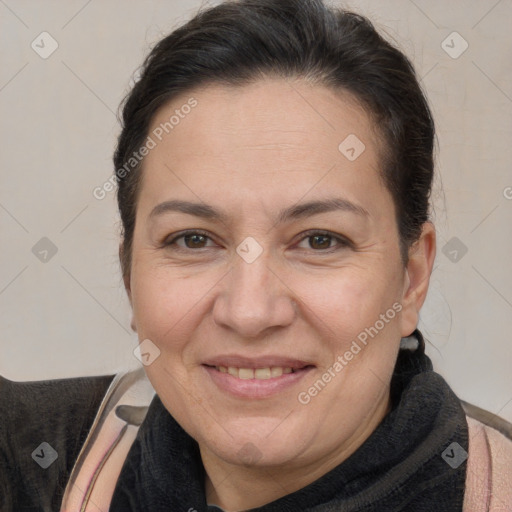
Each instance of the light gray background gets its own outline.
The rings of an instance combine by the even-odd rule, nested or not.
[[[2,59],[0,70],[0,180],[0,374],[15,381],[104,374],[139,365],[132,353],[138,339],[130,328],[130,310],[121,281],[117,256],[119,225],[113,192],[100,202],[91,193],[112,174],[111,155],[119,128],[115,112],[145,54],[158,39],[190,17],[201,4],[196,1],[148,1],[96,0],[56,1],[0,0],[0,44]],[[512,1],[389,0],[385,2],[361,0],[343,4],[368,16],[413,59],[431,103],[437,124],[439,147],[434,201],[439,250],[420,327],[430,342],[428,350],[436,368],[460,396],[512,421],[512,272],[510,267],[512,250],[512,30]],[[30,46],[46,30],[60,46],[47,60],[40,57]],[[31,250],[45,236],[57,247],[57,253],[43,262]],[[466,51],[454,59],[464,43],[454,30],[469,44]],[[461,243],[468,249],[462,258]]]

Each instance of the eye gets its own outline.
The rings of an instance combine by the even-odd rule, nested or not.
[[[315,230],[311,230],[304,233],[297,247],[308,249],[312,249],[316,252],[331,252],[348,247],[352,247],[352,243],[345,237],[324,231]],[[189,230],[177,234],[169,240],[166,240],[163,244],[164,247],[170,247],[176,250],[201,249],[206,249],[215,245],[208,233],[198,230]]]
[[[202,249],[208,247],[207,243],[211,240],[207,233],[200,231],[194,230],[190,230],[179,234],[170,240],[164,242],[164,246],[175,246],[179,249]],[[182,243],[178,243],[178,241],[182,241]]]
[[[335,235],[329,232],[312,230],[305,233],[307,235],[303,237],[298,245],[298,247],[314,249],[316,251],[333,252],[327,250],[331,249],[338,250],[352,245],[347,239],[338,235]],[[305,243],[309,245],[306,247],[303,244]],[[334,241],[335,245],[332,245]]]

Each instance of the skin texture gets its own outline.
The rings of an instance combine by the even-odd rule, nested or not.
[[[389,385],[401,337],[413,332],[426,294],[435,252],[435,230],[426,222],[421,238],[411,249],[407,268],[401,263],[394,203],[379,174],[379,141],[369,116],[348,93],[332,90],[300,80],[268,79],[244,86],[209,85],[180,96],[158,111],[149,133],[192,96],[199,104],[146,156],[136,215],[132,268],[124,280],[133,310],[132,325],[141,340],[150,339],[162,353],[145,371],[166,408],[199,444],[206,473],[207,500],[231,511],[260,506],[311,483],[351,455],[377,427],[389,409]],[[207,359],[227,354],[249,357],[280,356],[299,359],[313,365],[297,382],[266,398],[239,398],[218,387],[202,365]],[[371,326],[397,302],[402,308],[307,405],[298,402],[298,393],[308,390],[347,349],[360,333]],[[279,224],[277,213],[295,204],[340,197],[366,210],[367,216],[342,210],[313,214]],[[226,215],[222,222],[179,212],[150,216],[155,205],[175,199],[204,203],[222,211]],[[355,134],[366,146],[361,155],[351,162],[337,148],[349,134]],[[253,237],[264,251],[254,262],[248,264],[235,250],[246,237]],[[179,239],[167,246],[185,228],[206,231],[207,238]],[[331,232],[333,237],[316,239],[303,233],[311,228]],[[335,236],[347,237],[349,245],[339,244]]]

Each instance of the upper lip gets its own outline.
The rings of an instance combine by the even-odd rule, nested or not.
[[[203,362],[204,365],[213,366],[218,366],[244,368],[251,368],[253,369],[271,367],[280,367],[298,369],[312,365],[312,363],[305,361],[277,355],[271,355],[256,357],[248,357],[232,354],[227,355],[221,355],[210,358]]]

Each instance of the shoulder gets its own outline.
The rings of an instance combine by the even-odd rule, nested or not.
[[[466,414],[469,433],[469,448],[467,468],[465,506],[464,510],[478,511],[483,510],[495,511],[508,510],[512,507],[512,487],[510,483],[512,479],[512,424],[500,417],[476,406],[462,401],[462,405]]]
[[[512,424],[498,415],[467,402],[460,400],[467,417],[474,419],[486,426],[486,427],[494,430],[502,434],[506,438],[512,442]]]
[[[3,406],[16,405],[17,410],[5,410],[12,415],[33,414],[34,409],[42,411],[64,409],[70,405],[76,409],[90,403],[95,403],[98,397],[101,397],[114,377],[113,375],[58,379],[34,381],[12,381],[0,375],[0,402]],[[69,404],[65,400],[72,400],[77,403]]]
[[[0,510],[16,509],[32,505],[32,500],[39,498],[41,504],[51,497],[58,495],[68,476],[95,417],[98,407],[115,375],[100,376],[23,382],[12,381],[0,376],[0,409],[2,416],[0,424],[0,495]],[[44,467],[52,459],[51,465]],[[48,506],[52,509],[52,504],[48,501]]]

